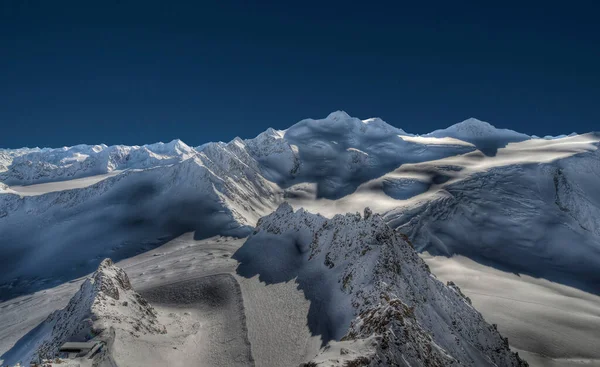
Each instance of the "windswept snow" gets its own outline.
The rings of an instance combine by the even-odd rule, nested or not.
[[[161,365],[160,360],[170,366],[200,366],[245,367],[254,365],[245,320],[245,312],[240,287],[235,278],[230,274],[215,274],[196,279],[180,281],[143,290],[141,294],[153,304],[170,311],[169,315],[173,318],[183,314],[183,321],[193,324],[196,332],[185,336],[185,341],[170,352],[168,358],[163,351],[157,351],[154,343],[148,343],[148,351],[145,358],[140,358],[140,353],[129,365]],[[130,348],[126,343],[115,348],[115,359],[131,360],[131,357],[120,359],[120,353],[127,354]]]
[[[306,192],[311,193],[297,199],[292,195],[289,201],[296,207],[303,207],[310,211],[317,212],[330,217],[336,214],[362,210],[366,205],[383,214],[391,209],[415,206],[428,200],[446,195],[443,189],[453,183],[459,182],[477,174],[481,175],[494,169],[499,172],[505,169],[510,171],[515,166],[525,166],[541,164],[555,164],[562,160],[581,154],[596,154],[600,136],[594,133],[553,140],[531,140],[509,144],[504,148],[500,148],[495,156],[489,158],[477,151],[441,159],[414,163],[406,163],[395,169],[361,185],[351,194],[335,200],[316,197],[317,186],[302,184],[289,188],[285,191],[292,193],[300,187]],[[395,197],[386,193],[384,187],[396,183],[403,186],[407,185],[406,181],[418,181],[428,185],[426,189],[413,191],[414,195],[407,195],[399,200]],[[304,200],[305,196],[310,200]],[[597,159],[592,156],[591,160]]]

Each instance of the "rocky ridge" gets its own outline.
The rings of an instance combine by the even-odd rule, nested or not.
[[[472,307],[469,301],[454,284],[445,285],[438,281],[403,235],[390,228],[378,214],[373,214],[367,209],[362,217],[358,214],[337,215],[330,219],[301,210],[294,212],[290,205],[284,203],[272,214],[260,220],[255,231],[236,256],[241,262],[240,273],[251,276],[247,271],[251,268],[269,283],[271,270],[264,264],[273,264],[276,256],[283,263],[289,263],[281,253],[288,243],[292,244],[290,251],[298,250],[300,259],[293,262],[301,264],[294,269],[277,269],[278,272],[288,272],[291,278],[295,277],[308,298],[319,304],[320,314],[325,314],[328,322],[331,335],[323,342],[334,343],[346,343],[349,349],[358,340],[366,340],[375,336],[368,353],[360,352],[361,365],[377,366],[400,365],[426,365],[443,366],[457,364],[472,366],[525,366],[526,362],[510,351],[507,340]],[[349,361],[339,356],[329,356],[327,344],[312,365],[335,366]],[[282,243],[277,255],[269,255],[275,251],[260,245],[278,240]],[[315,290],[314,277],[320,280],[319,286],[327,289]]]

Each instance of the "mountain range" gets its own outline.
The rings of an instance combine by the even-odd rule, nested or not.
[[[322,336],[324,342],[366,338],[371,331],[358,316],[375,318],[409,312],[421,287],[436,289],[423,296],[428,308],[439,310],[433,313],[416,307],[411,335],[427,335],[446,352],[433,355],[444,366],[451,359],[468,360],[477,365],[480,351],[454,353],[447,339],[438,339],[441,334],[456,334],[456,345],[474,345],[469,336],[449,329],[437,330],[434,316],[444,318],[470,306],[439,313],[443,297],[449,305],[462,301],[450,287],[421,283],[414,285],[402,270],[393,282],[375,279],[376,268],[357,270],[347,262],[372,248],[363,243],[349,256],[327,226],[348,227],[347,242],[377,217],[376,228],[388,228],[402,245],[386,247],[385,258],[401,257],[420,269],[425,265],[416,255],[396,254],[408,245],[419,253],[443,257],[462,256],[499,270],[539,278],[596,295],[600,294],[600,175],[599,133],[575,134],[541,138],[503,129],[473,118],[426,135],[413,135],[378,118],[361,120],[338,110],[323,119],[305,119],[284,130],[268,129],[255,138],[209,143],[192,148],[180,140],[139,146],[78,145],[74,147],[2,149],[0,157],[0,302],[48,289],[89,274],[107,257],[120,261],[151,251],[190,231],[197,241],[215,236],[249,237],[234,257],[239,263],[238,276],[260,275],[261,281],[277,283],[295,278],[307,297],[331,302],[308,285],[324,275],[315,275],[311,265],[303,265],[280,249],[266,248],[276,240],[258,241],[265,232],[285,243],[289,224],[270,224],[284,212],[299,224],[298,239],[291,241],[299,253],[334,265],[325,282],[341,282],[348,310],[335,315],[327,312],[311,331]],[[460,318],[476,330],[488,329],[474,313]],[[362,212],[366,206],[376,214],[355,217],[340,214]],[[414,364],[419,353],[406,349],[401,352]],[[399,358],[378,347],[374,353],[381,358]],[[401,288],[363,287],[383,281]],[[372,304],[385,289],[387,296],[381,305]],[[503,348],[495,339],[483,348]],[[370,304],[357,296],[367,291]],[[348,256],[338,270],[340,255]],[[380,253],[374,263],[383,265]]]

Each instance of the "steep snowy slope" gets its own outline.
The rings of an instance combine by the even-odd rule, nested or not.
[[[260,280],[270,284],[283,282],[294,279],[311,303],[307,322],[313,333],[322,337],[324,347],[314,361],[319,365],[346,365],[352,361],[357,365],[383,366],[394,365],[404,366],[429,364],[442,366],[458,363],[471,366],[515,366],[527,365],[509,350],[507,341],[474,309],[454,284],[445,286],[430,273],[427,266],[401,234],[387,226],[381,216],[366,209],[363,218],[358,214],[338,215],[330,220],[301,210],[295,211],[285,202],[273,214],[261,219],[254,232],[233,257],[239,261],[238,274],[248,278],[258,275]],[[338,352],[342,346],[345,351],[336,355],[331,353],[331,347]]]
[[[59,347],[66,342],[80,342],[92,340],[104,343],[103,351],[96,356],[94,362],[99,364],[104,360],[111,360],[110,349],[117,333],[140,334],[159,334],[167,332],[165,327],[159,323],[156,311],[145,299],[132,289],[128,276],[123,270],[115,266],[110,259],[105,259],[99,266],[96,272],[82,284],[80,289],[73,297],[65,308],[52,313],[45,321],[21,340],[19,345],[12,349],[9,355],[4,356],[4,363],[11,365],[19,361],[27,362],[47,358],[53,358]]]
[[[330,217],[371,207],[391,227],[407,235],[417,251],[429,251],[441,263],[455,253],[510,274],[528,274],[560,291],[561,310],[575,310],[585,297],[585,312],[534,314],[535,307],[552,308],[556,294],[536,293],[529,311],[507,317],[490,307],[485,318],[497,323],[505,335],[518,335],[519,347],[531,355],[550,356],[558,361],[598,361],[591,338],[585,343],[561,343],[559,335],[591,336],[598,313],[581,291],[600,294],[600,170],[599,135],[593,133],[541,139],[506,130],[472,119],[424,136],[413,136],[378,119],[359,120],[338,110],[323,119],[306,119],[284,130],[269,129],[253,139],[208,143],[192,149],[180,141],[130,147],[97,145],[55,149],[0,150],[0,301],[57,285],[92,272],[103,258],[123,259],[150,250],[187,231],[194,231],[197,239],[217,234],[247,236],[260,218],[272,212],[285,198],[295,207]],[[500,348],[496,358],[513,363],[493,331],[483,331],[473,345],[471,330],[486,329],[475,316],[463,310],[466,304],[420,270],[420,263],[407,253],[403,238],[390,240],[399,246],[345,246],[363,239],[374,242],[386,227],[352,216],[337,216],[331,220],[297,211],[287,225],[275,220],[282,212],[260,222],[258,231],[238,254],[243,263],[239,271],[248,276],[255,274],[268,284],[260,295],[292,286],[295,276],[310,305],[309,328],[327,344],[318,356],[312,340],[286,360],[298,362],[309,349],[316,364],[331,365],[366,357],[372,362],[402,356],[418,365],[418,356],[427,355],[442,365],[456,359],[485,364],[491,348]],[[258,361],[281,365],[270,357],[277,343],[252,347]],[[260,315],[260,296],[255,297],[249,325],[268,323],[269,316]],[[256,278],[244,278],[242,291],[253,295],[260,283]],[[524,302],[520,294],[504,289],[501,296]],[[467,324],[453,325],[452,313],[458,312]],[[290,238],[288,225],[299,228],[296,241]],[[286,339],[277,333],[269,338],[304,341],[305,336]],[[253,342],[261,339],[256,330],[249,335]],[[445,279],[463,281],[465,277],[447,275]],[[304,315],[293,318],[304,326]],[[350,229],[335,233],[338,226]],[[270,232],[287,232],[283,237]],[[28,302],[27,295],[16,299]],[[492,287],[487,294],[497,295]]]
[[[600,296],[584,292],[575,288],[522,274],[518,274],[483,265],[462,256],[445,257],[421,254],[436,276],[442,281],[454,281],[471,300],[473,305],[485,318],[488,322],[497,324],[502,335],[508,337],[513,351],[517,351],[531,366],[548,367],[600,367],[600,351],[597,347],[600,343]]]

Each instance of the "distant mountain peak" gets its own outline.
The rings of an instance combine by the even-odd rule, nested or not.
[[[504,147],[511,142],[518,142],[528,140],[532,138],[531,136],[508,129],[499,129],[487,122],[479,120],[475,118],[470,118],[444,129],[436,130],[428,134],[423,135],[426,137],[445,138],[447,137],[462,140],[473,144],[486,155],[495,155],[498,149]]]
[[[479,136],[490,135],[494,133],[498,129],[490,123],[472,117],[453,125],[445,130],[451,130],[455,132],[467,135],[471,137],[475,137]]]
[[[340,110],[338,110],[329,114],[325,119],[326,120],[343,120],[352,118],[349,114],[344,111]]]
[[[496,128],[493,125],[485,121],[472,117],[471,117],[459,123],[458,123],[454,125],[471,126],[487,127]]]

